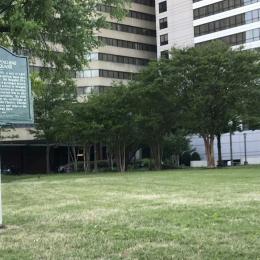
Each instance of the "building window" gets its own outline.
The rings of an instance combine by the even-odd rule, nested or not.
[[[82,87],[77,87],[77,95],[80,96],[87,96],[93,94],[98,94],[103,93],[109,89],[111,88],[107,86],[84,86]]]
[[[168,43],[168,34],[163,34],[165,35],[161,35],[160,38],[160,44],[161,46],[169,44]]]
[[[127,14],[127,16],[133,18],[143,20],[151,21],[155,21],[155,15],[150,14],[146,13],[144,13],[132,10],[129,10]],[[107,5],[98,5],[97,8],[98,11],[103,12],[109,13],[111,14],[115,11],[115,7]]]
[[[111,78],[117,79],[132,80],[134,78],[135,74],[136,73],[124,72],[118,71],[104,70],[100,69],[102,70],[99,70],[99,75],[100,77]]]
[[[113,30],[129,33],[143,35],[147,36],[156,37],[156,30],[149,29],[145,28],[132,26],[123,24],[115,23],[110,22],[110,29]]]
[[[164,2],[159,3],[159,13],[162,13],[167,11],[167,1],[162,1]]]
[[[160,29],[164,29],[168,27],[168,24],[167,17],[163,18],[159,20]]]
[[[157,50],[157,46],[155,45],[146,44],[137,42],[126,41],[122,40],[115,39],[103,37],[99,37],[98,39],[105,45],[113,46],[122,48],[126,48],[139,50],[143,51],[156,52]]]
[[[144,5],[153,6],[154,8],[155,4],[155,1],[153,0],[134,0],[134,2],[140,4]]]
[[[76,74],[76,78],[89,78],[98,77],[99,75],[99,70],[93,69],[86,69],[88,70],[78,71]]]
[[[195,9],[194,10],[194,20],[198,19],[212,15],[230,10],[255,3],[260,2],[260,0],[222,0],[224,1],[219,1],[219,2],[208,5]],[[201,1],[201,0],[192,1],[195,3],[196,2]]]
[[[218,38],[218,39],[223,41],[232,46],[239,45],[256,41],[260,41],[260,28],[258,28],[256,29],[251,30],[244,32],[243,32],[236,34],[231,35],[224,37]],[[197,43],[196,46],[202,45],[210,41],[204,41],[206,42]]]
[[[164,59],[169,59],[169,51],[167,50],[163,51],[161,53],[161,58]]]
[[[256,10],[251,11],[241,14],[239,14],[235,16],[229,17],[219,20],[204,24],[197,26],[194,28],[195,32],[195,37],[207,34],[213,33],[219,31],[224,30],[238,26],[239,26],[260,21],[260,8]]]
[[[85,55],[84,56],[87,61],[97,61],[98,59],[98,53],[90,53]]]
[[[119,63],[129,64],[141,66],[146,66],[149,62],[149,60],[147,59],[138,58],[134,57],[123,56],[110,54],[104,53],[99,53],[98,56],[98,60],[102,61],[106,61],[110,62]]]

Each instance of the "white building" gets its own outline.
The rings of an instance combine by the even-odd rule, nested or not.
[[[260,47],[260,0],[175,0],[156,0],[157,32],[157,38],[158,56],[161,56],[162,52],[170,50],[173,46],[178,47],[186,47],[201,44],[213,40],[220,39],[228,43],[233,46],[238,46],[243,44],[246,49]]]
[[[184,47],[190,47],[194,45],[193,15],[192,6],[192,0],[156,0],[155,8],[156,10],[156,18],[157,40],[157,56],[166,55],[167,57],[167,52],[173,47],[181,48]]]

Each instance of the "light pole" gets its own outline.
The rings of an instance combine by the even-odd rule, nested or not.
[[[233,152],[232,137],[232,129],[233,123],[231,120],[228,124],[230,129],[230,134],[229,132],[230,136],[230,158],[231,166],[233,166]]]
[[[245,133],[243,133],[244,139],[244,157],[245,155],[244,165],[248,165],[247,156],[247,134]]]

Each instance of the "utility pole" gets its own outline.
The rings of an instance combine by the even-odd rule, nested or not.
[[[230,120],[228,124],[229,128],[230,132],[229,131],[230,139],[230,158],[231,166],[233,166],[233,151],[232,138],[233,130],[232,132],[233,128],[232,130],[233,126],[233,122],[231,121]]]
[[[247,139],[247,134],[246,133],[242,134],[244,135],[244,157],[245,155],[244,165],[248,165],[247,156],[247,142],[246,137]]]
[[[233,150],[232,137],[232,133],[230,130],[230,156],[231,166],[233,166]]]

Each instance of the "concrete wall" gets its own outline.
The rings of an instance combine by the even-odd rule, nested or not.
[[[260,161],[260,129],[255,131],[236,132],[232,135],[233,159],[236,160],[240,160],[243,164],[245,156],[244,147],[244,137],[243,133],[247,134],[246,140],[247,150],[247,154],[248,162],[252,164],[256,163]],[[221,139],[222,147],[222,154],[223,160],[230,160],[230,141],[229,133],[227,133],[222,135]],[[191,137],[191,144],[193,148],[196,148],[196,151],[201,155],[201,159],[206,160],[205,151],[203,139],[196,136]],[[216,160],[218,155],[217,152],[217,142],[215,139],[215,145],[214,149],[215,155]]]
[[[169,50],[173,47],[182,48],[186,47],[190,47],[194,45],[193,17],[192,0],[167,0],[167,12],[159,13],[159,3],[164,1],[162,0],[156,0],[156,18],[157,40],[158,52],[157,56],[160,57],[160,53],[165,50]],[[159,20],[164,17],[168,17],[168,28],[160,30],[159,25]],[[169,43],[168,45],[160,46],[160,35],[164,34],[168,34]]]
[[[102,29],[95,35],[109,38],[121,40],[141,43],[153,45],[156,45],[156,37],[153,37],[144,35],[125,32],[107,29]],[[114,46],[102,46],[96,50],[93,50],[93,53],[103,53],[131,57],[151,60],[152,59],[156,59],[156,53],[140,50],[125,48],[118,47]],[[99,69],[117,71],[133,73],[138,73],[144,66],[135,65],[111,62],[107,61],[91,61],[87,69]],[[82,88],[84,87],[107,86],[111,86],[115,82],[125,82],[126,84],[127,80],[123,80],[108,78],[101,77],[97,77],[79,78],[75,79],[77,86]],[[121,21],[114,20],[106,13],[104,13],[108,21],[116,23],[148,29],[152,30],[156,30],[156,26],[154,21],[150,21],[128,17],[126,17]],[[132,3],[130,8],[131,10],[145,13],[155,15],[155,9],[152,7],[140,4]],[[79,95],[79,100],[85,100],[88,93]]]

